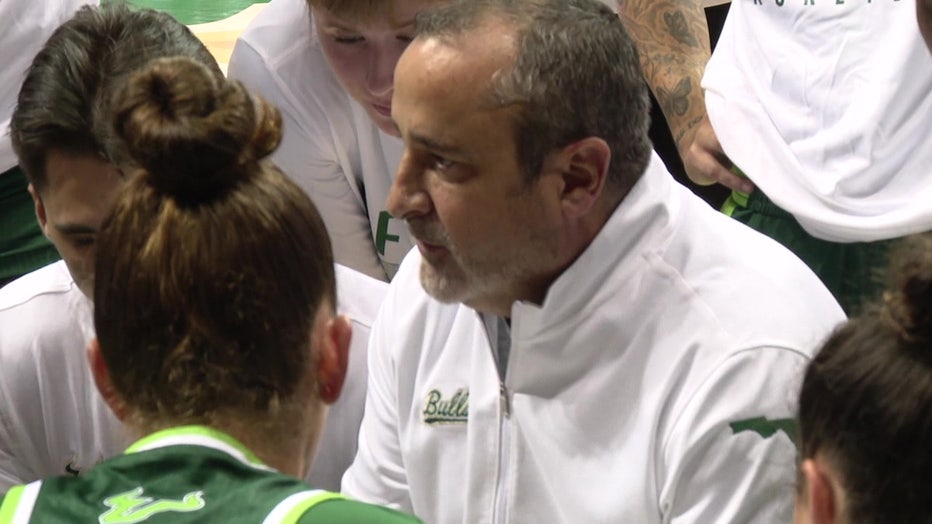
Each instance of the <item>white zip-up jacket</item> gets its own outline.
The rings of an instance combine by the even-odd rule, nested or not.
[[[777,243],[716,212],[671,179],[655,154],[651,166],[587,249],[551,286],[543,304],[514,303],[511,318],[511,347],[504,383],[500,379],[481,315],[466,306],[441,304],[425,294],[417,278],[422,257],[412,250],[393,282],[372,332],[369,351],[370,381],[358,455],[343,480],[343,491],[362,500],[409,510],[430,523],[528,522],[532,523],[791,522],[796,454],[791,437],[799,379],[818,344],[845,316],[831,295],[805,265]]]

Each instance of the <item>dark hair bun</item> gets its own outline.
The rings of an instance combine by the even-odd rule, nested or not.
[[[137,165],[149,173],[149,181],[158,191],[181,200],[196,200],[211,196],[230,188],[256,170],[248,168],[274,151],[281,139],[281,118],[278,111],[258,97],[251,96],[239,82],[225,80],[203,65],[185,57],[155,59],[141,70],[133,74],[114,97],[115,117],[114,124],[115,132],[124,142],[128,156]]]
[[[932,233],[924,233],[904,239],[893,256],[891,267],[892,291],[886,294],[884,309],[903,341],[909,344],[924,345],[932,345]]]

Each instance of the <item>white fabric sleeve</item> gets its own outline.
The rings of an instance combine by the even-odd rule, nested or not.
[[[795,422],[798,387],[808,361],[805,355],[782,348],[757,348],[741,352],[725,360],[699,388],[673,422],[673,428],[662,447],[661,467],[657,473],[661,512],[665,523],[759,523],[792,522],[796,472]]]
[[[392,327],[384,325],[394,317],[391,310],[396,304],[398,287],[392,287],[371,332],[368,353],[368,367],[369,375],[365,411],[360,431],[357,454],[353,463],[343,478],[342,492],[359,500],[411,513],[413,509],[399,439],[399,421],[395,362],[392,357],[390,332]]]
[[[39,474],[31,469],[23,460],[24,450],[19,448],[25,443],[32,440],[16,431],[22,426],[16,422],[20,417],[15,412],[17,408],[26,407],[8,394],[7,388],[18,384],[18,380],[8,375],[9,371],[16,368],[9,358],[5,358],[0,347],[0,402],[0,494],[6,493],[13,485],[24,484],[39,478]],[[42,417],[40,412],[34,415]]]
[[[332,242],[336,262],[383,281],[388,279],[377,255],[363,196],[364,188],[356,187],[352,173],[345,173],[339,159],[341,155],[335,150],[327,117],[322,108],[309,103],[301,104],[281,78],[269,68],[265,59],[247,42],[241,39],[235,44],[228,67],[228,77],[236,79],[277,107],[281,111],[283,122],[283,140],[271,159],[312,198],[325,223]],[[309,84],[304,89],[315,88]]]
[[[0,495],[4,494],[13,486],[26,483],[28,479],[39,478],[36,474],[32,472],[16,458],[16,455],[12,448],[14,439],[11,434],[5,420],[0,420]]]

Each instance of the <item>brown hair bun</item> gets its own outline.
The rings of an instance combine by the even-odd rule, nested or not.
[[[130,159],[149,174],[148,181],[157,191],[183,201],[199,200],[219,194],[250,175],[254,171],[242,168],[253,164],[267,156],[277,147],[281,139],[281,118],[279,112],[259,98],[251,96],[239,82],[220,79],[205,66],[186,57],[173,57],[154,60],[141,70],[130,76],[125,86],[115,94],[115,132],[123,140]]]
[[[892,291],[884,296],[884,313],[889,323],[904,343],[911,345],[932,345],[932,234],[926,233],[907,238],[902,242],[893,258],[891,269]]]

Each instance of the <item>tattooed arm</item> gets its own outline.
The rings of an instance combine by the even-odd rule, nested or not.
[[[619,13],[625,26],[637,44],[642,68],[647,82],[661,106],[688,174],[694,182],[701,184],[721,183],[731,188],[749,192],[753,186],[745,179],[737,176],[730,171],[732,165],[725,155],[707,118],[700,83],[706,63],[710,56],[709,31],[701,0],[617,0]]]

